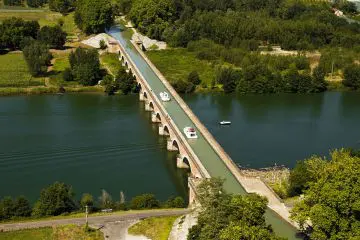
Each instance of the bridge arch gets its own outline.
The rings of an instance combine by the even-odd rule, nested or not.
[[[164,135],[170,135],[170,133],[169,129],[167,125],[166,124],[163,128]]]
[[[144,99],[148,99],[148,97],[146,91],[144,91],[143,94]]]
[[[156,115],[156,121],[157,119],[160,123],[162,120],[161,116],[159,112],[157,112]]]
[[[175,151],[180,151],[180,150],[177,140],[173,140],[172,143],[172,149],[176,150],[175,149],[177,150]]]
[[[153,111],[154,109],[154,105],[152,101],[150,101],[149,104],[149,110]]]

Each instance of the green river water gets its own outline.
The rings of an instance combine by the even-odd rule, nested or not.
[[[144,111],[143,103],[138,101],[138,96],[116,96],[110,97],[100,94],[61,95],[0,97],[0,196],[25,194],[31,201],[35,201],[41,188],[55,181],[63,181],[73,186],[78,198],[84,191],[99,197],[101,189],[105,189],[117,200],[121,189],[128,198],[141,193],[152,192],[163,200],[172,195],[180,195],[186,197],[186,173],[175,168],[175,154],[167,152],[165,139],[157,135],[157,126],[150,123],[150,113]],[[264,167],[279,164],[293,167],[296,161],[314,154],[326,155],[331,148],[348,147],[360,147],[360,93],[331,93],[307,95],[227,96],[216,94],[183,95],[185,100],[223,147],[239,165],[252,167]],[[222,120],[231,120],[233,125],[223,127],[217,123]]]

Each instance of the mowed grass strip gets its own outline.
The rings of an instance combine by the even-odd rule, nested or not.
[[[197,71],[199,75],[202,82],[209,86],[211,82],[215,77],[215,72],[213,67],[210,62],[197,59],[194,53],[190,52],[185,49],[167,49],[169,50],[150,51],[146,52],[148,57],[166,78],[169,82],[175,82],[179,80],[187,80],[188,74],[192,71]]]
[[[47,227],[35,229],[29,229],[7,232],[0,232],[0,239],[5,240],[55,240],[76,239],[80,239],[103,240],[104,238],[103,234],[100,231],[91,229],[86,232],[83,226],[69,225],[65,225],[61,226]]]
[[[22,52],[17,52],[15,53],[9,53],[0,55],[0,87],[21,87],[40,86],[44,86],[44,78],[35,78],[31,76],[29,72],[24,58]]]
[[[121,63],[118,58],[118,55],[115,53],[105,53],[100,56],[100,58],[101,62],[104,67],[109,69],[110,70],[112,74],[116,76],[116,75],[121,68]]]
[[[133,235],[142,235],[147,237],[153,240],[167,240],[171,231],[173,225],[178,216],[171,216],[167,217],[154,217],[145,219],[134,225],[129,228],[128,232]]]

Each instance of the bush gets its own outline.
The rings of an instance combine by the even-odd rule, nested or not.
[[[133,197],[130,203],[130,208],[133,209],[146,209],[159,208],[160,204],[158,200],[154,197],[156,196],[152,194],[143,194],[141,195]]]
[[[67,68],[63,71],[62,76],[63,80],[68,82],[69,81],[73,81],[73,76],[70,68]]]
[[[106,42],[102,39],[99,41],[99,45],[100,49],[104,50],[105,49],[107,48]]]
[[[354,90],[360,89],[360,65],[357,65],[353,64],[348,66],[344,69],[344,79],[343,84],[348,87],[349,87]]]
[[[193,71],[189,73],[188,77],[188,81],[194,84],[194,85],[198,85],[202,82],[201,81],[200,79],[197,71]]]
[[[171,84],[173,85],[173,86],[175,90],[179,93],[192,93],[195,89],[195,85],[193,83],[184,81],[185,80],[180,80]]]

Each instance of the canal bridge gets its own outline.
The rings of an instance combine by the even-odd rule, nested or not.
[[[167,150],[178,152],[176,161],[179,168],[190,168],[189,185],[189,204],[195,200],[196,192],[196,185],[199,179],[214,177],[220,177],[225,179],[224,188],[227,192],[237,194],[245,194],[248,192],[255,192],[267,197],[269,201],[269,208],[266,212],[265,216],[268,223],[272,225],[275,232],[281,236],[291,239],[295,239],[296,228],[290,223],[288,211],[271,190],[259,179],[249,179],[241,174],[240,170],[201,122],[155,66],[151,62],[136,43],[131,42],[127,35],[123,33],[122,27],[118,26],[114,26],[106,32],[118,41],[119,45],[119,59],[128,70],[135,77],[140,89],[139,96],[140,100],[144,102],[145,110],[151,112],[151,121],[158,125],[158,133],[167,137]],[[198,139],[187,139],[182,129],[189,126],[196,128]],[[171,98],[170,102],[164,102],[159,99],[159,93],[164,91],[168,92]]]

